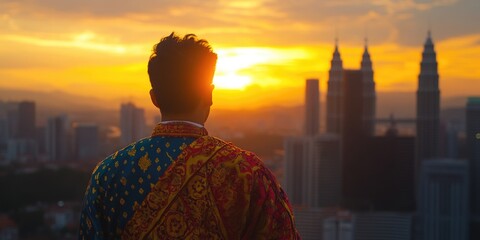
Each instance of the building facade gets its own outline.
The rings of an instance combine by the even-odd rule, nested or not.
[[[436,58],[436,54],[430,32],[429,32],[423,50],[419,77],[418,78],[417,103],[417,119],[416,128],[417,134],[416,141],[416,153],[417,169],[419,168],[423,160],[428,159],[437,158],[439,153],[440,111],[440,98],[439,81],[438,66]]]
[[[354,214],[355,232],[355,240],[411,240],[412,217],[411,214],[406,213],[388,212],[360,212]]]
[[[305,136],[315,136],[319,134],[320,126],[320,101],[319,80],[317,79],[306,79],[305,110]]]
[[[469,221],[469,187],[468,162],[463,160],[453,159],[435,159],[431,160],[426,160],[422,162],[421,175],[421,191],[419,207],[420,221],[422,226],[421,231],[422,239],[427,240],[464,240],[468,239]]]
[[[120,115],[121,145],[124,146],[136,141],[144,137],[145,137],[145,112],[143,108],[138,108],[132,103],[124,103],[126,104],[121,104]]]
[[[343,68],[343,64],[340,53],[338,47],[338,41],[336,41],[335,48],[331,62],[331,66],[329,72],[328,86],[327,95],[327,109],[326,113],[327,117],[327,132],[329,133],[340,134],[341,120],[341,108],[342,90]]]
[[[370,56],[367,44],[365,44],[364,52],[362,56],[361,67],[362,76],[363,80],[363,113],[362,117],[364,134],[366,136],[373,136],[375,133],[375,127],[376,105],[376,95],[374,77],[374,73]]]
[[[480,97],[469,97],[466,108],[466,135],[467,151],[470,168],[470,192],[471,220],[471,239],[480,239]]]
[[[72,147],[71,142],[71,124],[69,118],[65,114],[60,116],[52,117],[48,119],[46,129],[46,142],[46,150],[49,160],[56,161],[70,160]]]
[[[86,160],[94,160],[99,158],[99,135],[98,126],[95,124],[77,124],[74,129],[75,135],[75,156],[77,160],[85,161]]]

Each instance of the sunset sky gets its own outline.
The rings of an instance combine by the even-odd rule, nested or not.
[[[365,37],[367,37],[374,68],[377,91],[393,91],[412,92],[416,90],[422,49],[428,29],[431,29],[437,51],[442,97],[480,94],[480,0],[286,0],[282,1],[258,0],[235,1],[225,0],[204,1],[194,0],[139,0],[135,1],[101,0],[0,0],[0,88],[42,91],[60,91],[85,96],[91,96],[111,102],[133,100],[139,105],[147,105],[149,85],[146,68],[152,45],[173,31],[181,35],[192,33],[208,40],[219,57],[214,82],[216,86],[214,102],[216,108],[250,108],[272,105],[295,105],[302,103],[305,78],[320,78],[323,97],[327,87],[328,72],[335,39],[338,35],[340,51],[346,68],[359,68]]]

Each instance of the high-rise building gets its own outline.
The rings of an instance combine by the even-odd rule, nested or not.
[[[421,228],[421,239],[428,240],[464,240],[468,239],[469,219],[469,189],[468,162],[463,160],[441,159],[435,159],[431,160],[426,160],[422,162],[421,175],[421,182],[419,209]]]
[[[359,139],[356,145],[349,143],[350,150],[344,149],[344,174],[343,179],[348,182],[345,184],[344,207],[357,211],[364,211],[374,209],[377,211],[400,212],[409,212],[414,211],[415,207],[414,196],[414,148],[415,146],[414,137],[408,136],[399,136],[398,131],[395,127],[395,123],[392,119],[392,125],[386,132],[385,136],[366,137],[360,138],[352,136]],[[354,155],[349,154],[353,151]]]
[[[415,210],[414,159],[414,137],[408,136],[389,135],[372,137],[367,139],[364,151],[358,160],[364,164],[357,169],[358,175],[356,188],[357,190],[356,195],[360,201],[360,204],[354,204],[361,210],[374,209],[378,211],[405,212],[411,212]]]
[[[303,172],[307,161],[308,151],[305,146],[305,137],[301,136],[297,137],[290,137],[286,138],[284,142],[285,156],[285,162],[284,169],[285,173],[284,178],[283,187],[285,191],[288,195],[290,201],[292,205],[305,205],[303,198],[303,194],[306,190],[304,185],[303,178],[304,173]]]
[[[75,155],[77,160],[94,160],[98,158],[99,152],[99,137],[98,126],[95,124],[77,124],[75,127]]]
[[[287,138],[285,141],[285,174],[283,187],[287,193],[292,204],[297,206],[320,207],[324,207],[339,206],[341,199],[341,184],[342,180],[340,154],[340,143],[338,135],[330,134],[324,134],[312,137],[304,136]]]
[[[23,101],[18,104],[18,123],[17,138],[24,139],[31,139],[31,140],[35,139],[36,134],[35,119],[35,102]]]
[[[323,207],[338,206],[341,198],[341,176],[340,143],[339,136],[334,134],[319,134],[319,87],[317,79],[310,79],[306,81],[306,101],[305,103],[306,115],[305,125],[307,130],[303,136],[291,137],[287,138],[284,143],[285,155],[285,167],[284,188],[287,193],[292,204],[297,206],[318,207]]]
[[[363,117],[363,128],[365,136],[373,136],[375,132],[375,127],[376,105],[376,94],[375,89],[374,74],[372,64],[368,50],[367,42],[365,45],[364,51],[361,63],[361,70],[363,77]]]
[[[297,229],[302,239],[307,240],[312,240],[321,239],[322,233],[322,223],[323,219],[334,213],[326,213],[323,209],[319,208],[294,208],[294,212],[296,223]]]
[[[294,207],[293,211],[294,211],[297,229],[303,240],[330,240],[330,237],[338,237],[333,239],[350,240],[349,233],[351,234],[353,230],[352,222],[350,221],[351,213],[347,211],[337,208],[320,208],[298,207]],[[341,223],[342,226],[332,226],[332,223]],[[338,238],[340,237],[346,237],[344,238]]]
[[[469,163],[470,165],[470,199],[472,219],[471,230],[471,239],[480,239],[480,97],[470,97],[468,100],[466,110],[466,139]]]
[[[145,137],[145,116],[144,109],[138,108],[132,103],[121,104],[120,113],[120,119],[121,141],[121,145],[127,145],[140,139]]]
[[[46,150],[50,160],[55,161],[59,161],[69,160],[71,150],[70,129],[70,121],[66,115],[62,115],[60,116],[52,117],[48,119],[46,129]]]
[[[342,87],[342,91],[343,95],[342,100],[342,112],[341,110],[342,120],[341,128],[342,136],[346,135],[344,140],[349,138],[347,137],[352,135],[359,136],[364,136],[363,123],[364,102],[363,93],[363,75],[361,70],[344,70],[343,74]]]
[[[0,156],[4,161],[5,164],[13,161],[29,161],[37,159],[38,149],[35,137],[36,133],[35,122],[35,103],[25,101],[23,102],[12,102],[2,103],[0,107],[0,120],[1,124],[0,129]]]
[[[422,160],[428,159],[437,158],[439,153],[439,134],[440,128],[439,124],[440,104],[439,76],[437,66],[436,54],[430,32],[428,32],[427,40],[424,45],[424,49],[422,55],[421,67],[419,77],[417,95],[417,118],[416,129],[417,133],[416,142],[416,169],[419,169]]]
[[[391,240],[411,240],[412,216],[408,213],[386,212],[359,212],[354,215],[354,224],[355,238],[353,239],[360,240],[388,239]]]
[[[323,236],[322,240],[351,240],[355,239],[354,236],[354,219],[353,214],[347,211],[339,211],[336,215],[323,220],[323,231],[322,236]]]
[[[311,173],[313,177],[311,178],[316,182],[313,186],[312,193],[316,193],[316,197],[312,200],[313,206],[322,207],[340,206],[342,193],[342,172],[340,144],[340,137],[335,134],[322,134],[313,140],[311,147],[314,151],[312,160],[317,162],[315,171]]]
[[[8,127],[8,122],[6,114],[6,103],[2,101],[0,101],[0,165],[2,165],[7,164],[6,160],[7,148],[7,143],[9,138]]]
[[[320,100],[319,83],[319,79],[307,79],[306,82],[305,108],[305,136],[314,136],[319,134],[320,116]]]
[[[343,63],[338,48],[338,44],[336,43],[335,48],[331,62],[331,66],[329,71],[329,75],[327,97],[327,132],[332,133],[340,134],[343,118],[347,118],[342,115],[342,106],[345,100],[344,97],[348,97],[344,91],[344,74],[351,74],[351,70],[343,70]],[[362,119],[362,128],[359,128],[364,136],[373,136],[375,131],[376,101],[376,95],[374,77],[374,73],[370,56],[367,44],[365,44],[364,52],[362,56],[360,72],[361,72],[362,86],[355,90],[362,94],[362,112],[360,116]],[[346,71],[350,73],[345,73]]]
[[[343,74],[342,93],[343,91],[342,104],[342,109],[341,113],[342,117],[341,124],[341,132],[342,176],[342,188],[344,205],[349,207],[351,202],[356,201],[356,193],[358,189],[356,185],[358,182],[358,169],[363,167],[365,165],[359,159],[364,148],[365,138],[363,135],[363,120],[362,116],[363,110],[363,95],[361,90],[363,86],[362,73],[360,70],[344,70]]]
[[[7,134],[9,139],[13,139],[17,137],[18,135],[18,122],[19,124],[18,117],[18,102],[7,102],[5,105],[5,111],[7,122],[8,130],[8,134]]]
[[[343,68],[343,64],[340,53],[338,47],[338,41],[336,41],[335,48],[331,62],[331,66],[329,71],[329,75],[327,95],[327,109],[326,113],[327,117],[327,132],[330,133],[340,134],[341,122],[341,106],[342,90]]]

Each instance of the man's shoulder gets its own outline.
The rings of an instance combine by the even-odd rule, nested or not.
[[[148,137],[132,143],[116,151],[98,163],[93,172],[98,173],[104,172],[103,170],[109,170],[117,168],[122,165],[126,165],[130,161],[142,157],[141,154],[146,152],[145,150],[150,147],[151,148],[154,143],[152,137]]]
[[[265,167],[261,159],[254,153],[250,151],[243,149],[231,142],[226,141],[218,138],[215,138],[218,143],[224,145],[218,152],[213,160],[214,160],[215,165],[220,165],[224,167],[239,167],[243,171],[247,171],[254,172],[260,170],[264,170]]]

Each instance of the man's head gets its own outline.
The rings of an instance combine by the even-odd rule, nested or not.
[[[148,63],[148,72],[152,88],[151,93],[152,99],[155,105],[160,108],[162,115],[182,115],[191,113],[201,107],[205,107],[209,108],[212,103],[212,92],[213,88],[212,81],[215,70],[217,55],[213,52],[207,41],[198,39],[195,35],[189,34],[181,38],[172,33],[172,34],[164,38],[158,43],[154,45],[153,52]]]

